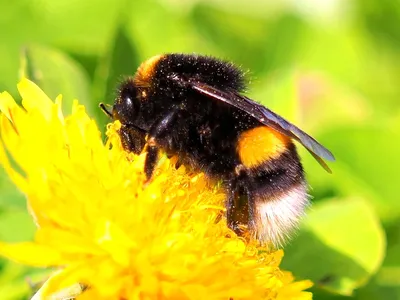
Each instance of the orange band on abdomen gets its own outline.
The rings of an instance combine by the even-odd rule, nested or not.
[[[290,138],[266,126],[260,126],[243,132],[239,137],[237,145],[237,152],[243,165],[248,168],[255,167],[268,160],[279,157],[287,148],[290,142]]]

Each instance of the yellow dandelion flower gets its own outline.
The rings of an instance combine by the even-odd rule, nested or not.
[[[1,133],[0,162],[12,180],[27,196],[28,207],[37,225],[37,229],[34,241],[14,244],[0,243],[0,254],[16,261],[33,266],[54,268],[55,272],[38,293],[34,299],[64,299],[75,296],[79,299],[311,299],[311,293],[303,291],[312,285],[309,281],[294,282],[291,273],[279,270],[279,265],[283,255],[282,251],[271,252],[254,244],[247,244],[227,228],[223,215],[223,195],[215,188],[209,188],[203,174],[189,175],[182,166],[177,170],[171,161],[164,157],[159,164],[156,176],[147,184],[143,173],[144,155],[134,156],[123,151],[117,132],[118,122],[109,125],[107,131],[108,141],[104,145],[97,124],[87,116],[84,107],[75,102],[71,115],[64,117],[61,108],[61,96],[53,102],[33,83],[25,79],[18,84],[23,107],[19,106],[7,92],[0,94],[0,127]]]

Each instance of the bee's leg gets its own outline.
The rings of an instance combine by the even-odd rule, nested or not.
[[[147,180],[150,180],[153,174],[156,165],[158,160],[158,154],[160,149],[160,145],[164,148],[168,147],[170,143],[170,139],[168,135],[168,132],[174,124],[176,119],[177,111],[175,108],[171,112],[164,116],[159,120],[151,127],[148,135],[147,144],[147,152],[144,169],[146,176]]]
[[[150,180],[154,171],[156,164],[158,160],[159,147],[157,145],[154,138],[153,137],[148,140],[147,147],[147,152],[145,161],[144,170],[147,180]]]
[[[238,235],[242,235],[243,233],[244,225],[245,227],[248,223],[249,216],[248,215],[249,211],[248,206],[247,192],[241,184],[235,180],[230,182],[227,187],[227,201],[226,205],[227,209],[227,222],[229,227]]]
[[[253,191],[252,193],[247,185],[245,191],[247,207],[247,220],[246,224],[249,231],[252,232],[254,228],[254,224],[256,215],[255,216],[256,210],[255,212],[256,206],[256,202],[255,204],[256,196]]]
[[[227,184],[226,193],[227,193],[226,206],[227,212],[226,210],[226,215],[228,227],[235,231],[236,232],[237,223],[234,217],[234,213],[236,200],[236,191],[235,186],[233,182],[229,182],[231,183]]]
[[[124,149],[125,150],[129,152],[132,152],[136,154],[140,154],[145,144],[145,132],[143,132],[139,131],[134,128],[123,125],[119,130],[119,134],[121,138],[121,142]]]

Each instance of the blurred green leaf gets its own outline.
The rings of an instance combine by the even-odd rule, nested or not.
[[[131,41],[136,41],[142,60],[154,55],[165,53],[174,52],[182,53],[186,52],[209,53],[210,48],[207,40],[201,39],[191,23],[186,13],[178,6],[176,10],[162,1],[149,0],[145,1],[128,1],[129,5],[125,11],[126,29]]]
[[[14,96],[17,95],[17,88],[16,84],[18,83],[18,65],[19,67],[18,61],[20,53],[20,48],[16,45],[8,45],[8,47],[0,47],[1,66],[0,79],[0,92],[7,91]]]
[[[34,16],[31,25],[35,24],[39,28],[36,34],[40,41],[75,53],[94,54],[103,53],[107,47],[122,10],[126,9],[125,5],[128,1],[120,0],[115,1],[111,0],[95,1],[97,0],[88,0],[84,2],[74,1],[64,1],[42,0],[39,3],[31,2],[31,11]],[[24,17],[21,14],[20,18]]]
[[[261,42],[265,35],[266,28],[268,25],[264,19],[256,19],[249,16],[243,15],[222,10],[200,2],[191,10],[191,19],[196,29],[206,42],[210,44],[225,56],[224,58],[243,64],[253,72],[258,74],[264,68],[263,59],[263,55],[264,47]],[[223,19],[223,24],[219,21]]]
[[[1,299],[14,300],[20,299],[22,300],[29,299],[33,293],[35,289],[37,284],[41,285],[41,282],[46,279],[51,271],[24,266],[14,262],[0,260],[3,264],[0,274],[0,293]]]
[[[4,264],[0,274],[0,291],[1,299],[7,299],[11,300],[22,299],[27,299],[28,295],[29,295],[30,289],[28,282],[24,279],[23,279],[26,274],[27,268],[24,266],[11,262],[5,262],[4,260]]]
[[[378,2],[371,0],[365,0],[359,1],[355,1],[356,12],[363,25],[366,27],[368,33],[372,35],[377,41],[379,43],[383,41],[389,44],[394,49],[398,51],[400,44],[400,31],[398,25],[400,22],[400,7],[398,1],[382,0]]]
[[[20,0],[18,1],[9,2],[3,1],[0,5],[1,12],[0,17],[0,28],[4,29],[0,31],[0,37],[1,41],[0,50],[0,66],[1,70],[0,75],[0,91],[7,90],[14,96],[17,95],[16,83],[18,82],[18,70],[20,53],[22,44],[33,38],[38,33],[38,23],[32,8],[32,1]]]
[[[7,30],[0,30],[0,37],[2,42],[0,46],[0,59],[1,63],[0,82],[0,91],[7,90],[11,92],[13,96],[17,95],[16,84],[18,80],[18,68],[21,49],[33,43],[38,44],[58,47],[81,56],[87,56],[98,57],[107,48],[114,31],[114,24],[118,20],[121,10],[127,11],[124,6],[126,1],[122,0],[114,1],[109,0],[101,1],[90,0],[83,3],[72,1],[58,1],[48,0],[38,1],[17,0],[12,2],[1,1],[0,6],[1,10],[0,19],[0,27]]]
[[[204,37],[204,39],[210,42],[231,60],[244,65],[256,74],[265,73],[275,69],[284,67],[290,64],[295,58],[297,53],[296,48],[300,43],[305,23],[298,17],[290,13],[284,13],[277,16],[273,19],[264,18],[257,18],[240,14],[217,9],[211,6],[199,3],[193,10],[192,15],[192,19],[197,29]]]
[[[26,209],[14,209],[10,208],[5,210],[0,213],[0,241],[5,242],[20,242],[25,241],[32,240],[34,235],[35,227],[34,223],[31,216],[29,214]]]
[[[369,53],[369,49],[365,44],[364,38],[345,24],[339,27],[324,27],[312,26],[308,27],[304,34],[304,39],[300,48],[298,49],[300,58],[299,65],[310,70],[317,70],[322,73],[329,74],[330,77],[340,82],[344,82],[349,86],[354,85],[361,80],[366,78],[369,74],[365,74],[365,64],[368,64],[365,60]]]
[[[299,122],[299,102],[297,94],[297,72],[292,70],[283,69],[279,72],[276,72],[272,75],[258,78],[250,87],[249,97],[262,104],[288,120],[296,124]]]
[[[373,278],[367,286],[357,291],[354,298],[358,300],[364,300],[387,299],[400,299],[400,284],[399,280],[400,276],[400,266],[396,269],[385,267],[383,267],[381,271]]]
[[[383,122],[369,125],[348,126],[338,127],[333,130],[326,131],[320,136],[323,143],[336,155],[337,163],[331,163],[334,171],[333,177],[318,173],[309,171],[309,177],[325,176],[327,182],[335,180],[338,188],[345,195],[357,195],[365,191],[370,190],[369,194],[374,194],[378,197],[371,197],[374,206],[384,221],[388,221],[400,217],[400,204],[397,187],[398,181],[398,171],[400,168],[400,161],[398,158],[400,151],[400,144],[394,141],[400,140],[400,131],[387,122]],[[346,170],[347,175],[343,172],[335,174],[335,164],[342,165],[342,170]],[[363,184],[366,188],[359,189]]]
[[[53,100],[61,93],[63,97],[63,111],[67,113],[71,112],[73,99],[78,99],[80,103],[84,105],[89,113],[93,113],[94,109],[90,97],[88,76],[81,67],[69,57],[58,50],[38,45],[33,45],[26,48],[22,60],[22,73],[41,87],[48,96]]]
[[[347,22],[338,26],[310,26],[304,32],[301,46],[296,50],[299,59],[296,64],[307,70],[313,71],[319,75],[324,77],[336,85],[345,87],[355,96],[367,98],[369,102],[377,108],[386,110],[390,113],[395,105],[398,107],[398,100],[400,93],[397,83],[400,79],[400,62],[399,55],[379,44],[373,43],[360,28],[351,27]],[[350,107],[354,107],[354,103],[350,103]]]
[[[385,238],[384,233],[374,212],[370,205],[363,200],[352,198],[342,200],[328,200],[317,204],[313,206],[303,225],[299,235],[285,250],[285,256],[282,267],[292,271],[296,277],[312,279],[317,286],[344,295],[351,295],[354,290],[361,285],[366,283],[369,277],[377,271],[385,255]]]
[[[99,102],[103,101],[108,103],[113,104],[118,83],[125,78],[134,74],[140,63],[139,56],[135,46],[126,33],[123,27],[119,27],[116,32],[112,48],[101,61],[96,72],[95,85],[96,89],[95,99],[100,99]],[[101,120],[101,124],[105,123],[108,117],[99,109],[96,110],[97,119]]]
[[[356,292],[355,298],[359,300],[389,299],[400,299],[400,220],[399,218],[386,226],[386,232],[388,241],[387,250],[387,254],[381,269],[379,271],[369,283],[368,285]]]
[[[104,48],[113,29],[113,25],[118,17],[123,5],[126,1],[115,1],[107,0],[101,1],[89,0],[82,3],[74,1],[63,1],[43,0],[37,2],[22,0],[0,3],[2,10],[0,21],[1,28],[8,28],[0,33],[1,37],[9,42],[13,42],[21,47],[24,43],[33,41],[41,43],[46,43],[63,47],[79,52],[91,53],[95,53]]]
[[[381,299],[396,300],[400,299],[400,287],[397,283],[397,285],[381,285],[374,280],[373,280],[371,284],[365,289],[360,290],[355,296],[354,299],[361,300],[372,300]]]
[[[303,72],[299,70],[296,83],[296,90],[299,103],[297,112],[301,117],[301,126],[314,134],[319,132],[323,132],[335,127],[347,125],[352,126],[362,124],[371,118],[373,111],[368,100],[355,90],[349,88],[335,81],[324,74],[313,72]]]
[[[8,177],[3,168],[0,167],[0,191],[1,195],[0,200],[0,210],[11,207],[13,208],[26,209],[26,201],[25,197],[14,185]]]

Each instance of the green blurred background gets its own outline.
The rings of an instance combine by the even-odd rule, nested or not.
[[[233,61],[247,71],[250,79],[249,95],[297,124],[325,144],[336,156],[338,162],[331,164],[333,175],[327,174],[308,154],[301,150],[304,164],[312,190],[314,204],[300,231],[286,248],[283,267],[292,271],[299,278],[310,278],[315,282],[314,299],[400,299],[400,201],[399,197],[400,111],[400,1],[346,0],[263,1],[259,0],[235,1],[210,0],[116,1],[17,0],[13,2],[0,0],[0,91],[7,90],[18,98],[16,84],[23,74],[35,81],[53,98],[62,92],[67,114],[74,98],[78,98],[104,129],[107,119],[98,108],[98,102],[113,103],[114,88],[124,75],[133,74],[141,61],[153,55],[166,52],[193,52],[212,55]],[[29,240],[33,238],[34,226],[26,211],[25,200],[0,169],[0,240],[9,242]],[[47,271],[34,269],[0,259],[0,299],[26,299],[30,292],[29,281],[37,282]]]

